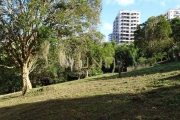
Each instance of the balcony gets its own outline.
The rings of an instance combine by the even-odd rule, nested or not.
[[[131,22],[128,20],[121,20],[121,22]]]
[[[130,17],[126,16],[121,16],[120,19],[130,19]]]
[[[130,15],[130,13],[121,13],[121,15]]]

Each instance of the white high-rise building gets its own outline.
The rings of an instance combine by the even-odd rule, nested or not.
[[[170,9],[166,11],[163,15],[165,15],[166,19],[169,20],[175,18],[180,18],[180,8],[176,9]]]
[[[108,41],[111,42],[112,42],[112,34],[111,32],[108,36]]]
[[[140,24],[140,11],[128,10],[120,10],[113,23],[113,28],[112,39],[117,41],[118,44],[128,43],[129,45],[129,43],[134,41],[134,32],[137,28],[137,25]]]

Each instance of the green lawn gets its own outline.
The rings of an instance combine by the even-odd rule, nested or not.
[[[167,63],[169,64],[158,65],[147,68],[140,69],[135,71],[127,72],[122,74],[122,78],[117,78],[118,74],[107,74],[69,82],[34,89],[30,91],[24,96],[20,96],[22,92],[19,92],[7,95],[0,95],[0,120],[100,120],[100,118],[104,118],[101,120],[107,120],[107,118],[110,120],[179,120],[180,118],[180,62]]]

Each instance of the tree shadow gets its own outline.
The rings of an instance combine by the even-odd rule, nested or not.
[[[179,92],[180,90],[180,86],[174,86],[170,87],[159,88],[151,91],[136,94],[127,94],[129,93],[121,94],[111,94],[95,96],[82,98],[70,99],[57,99],[40,102],[21,104],[19,105],[0,108],[0,114],[1,112],[0,119],[3,120],[98,120],[104,116],[104,120],[159,120],[163,119],[164,120],[178,120],[180,117],[180,96]]]
[[[159,79],[161,81],[169,80],[172,81],[180,81],[180,74],[177,75],[168,77],[167,78]]]

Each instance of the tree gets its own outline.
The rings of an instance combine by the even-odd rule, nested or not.
[[[172,31],[171,37],[172,36],[174,40],[174,43],[180,42],[180,32],[179,34],[180,28],[180,18],[175,18],[171,20],[170,23]]]
[[[173,39],[172,52],[173,50],[173,59],[174,57],[176,61],[178,57],[179,59],[180,48],[179,50],[180,42],[180,32],[179,34],[180,28],[180,18],[175,18],[170,21],[172,32],[171,36]]]
[[[44,42],[45,40],[52,41],[56,38],[61,37],[67,37],[71,35],[75,30],[83,30],[89,27],[87,25],[97,24],[99,19],[99,14],[101,10],[101,0],[97,0],[93,1],[89,0],[73,0],[67,1],[61,0],[63,1],[55,0],[0,0],[0,29],[1,27],[0,36],[0,43],[7,53],[14,61],[17,66],[21,69],[21,74],[23,82],[23,87],[22,92],[23,96],[29,88],[30,90],[32,87],[31,83],[29,79],[29,73],[31,69],[32,65],[32,59],[35,55],[39,48],[40,44]]]
[[[165,17],[161,15],[162,16],[154,17],[154,16],[149,18],[146,22],[138,26],[137,32],[136,30],[135,33],[135,44],[140,50],[141,51],[147,56],[145,57],[154,57],[157,53],[166,51],[164,50],[168,48],[173,45],[172,44],[173,39],[169,37],[172,32],[171,29],[169,22],[165,19]]]
[[[139,50],[134,44],[135,43],[132,43],[128,46],[129,50],[129,54],[132,59],[132,63],[134,67],[135,70],[137,66],[138,53],[138,49]]]
[[[0,50],[0,66],[1,64],[0,71],[0,94],[6,94],[12,92],[18,91],[20,90],[22,85],[21,86],[20,75],[19,77],[20,72],[17,68],[16,70],[14,66],[13,67],[13,62],[10,57],[6,54],[5,55],[5,51],[1,49]],[[4,64],[5,63],[7,64]],[[9,67],[10,66],[12,67]]]
[[[124,44],[122,45],[117,45],[115,48],[115,55],[116,67],[117,65],[116,69],[118,69],[119,77],[121,77],[121,73],[122,71],[126,71],[127,70],[127,66],[131,65],[132,63],[132,58],[130,57],[129,46],[130,45]]]

